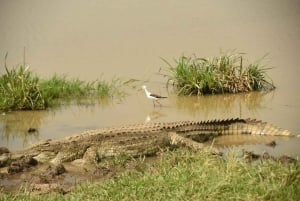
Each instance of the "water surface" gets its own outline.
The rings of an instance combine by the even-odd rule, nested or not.
[[[163,107],[153,108],[151,101],[147,100],[140,88],[128,89],[130,95],[121,101],[92,104],[72,105],[53,110],[29,112],[16,112],[3,114],[0,118],[0,146],[6,146],[13,150],[20,149],[39,140],[56,139],[89,129],[124,124],[160,121],[198,120],[239,117],[250,117],[264,120],[289,130],[296,134],[300,134],[300,95],[298,87],[300,82],[298,77],[300,73],[298,58],[300,50],[300,2],[296,0],[265,0],[243,1],[239,0],[221,1],[136,1],[42,1],[38,0],[18,1],[8,1],[0,0],[0,55],[3,65],[5,53],[8,52],[7,65],[12,66],[23,60],[23,49],[26,48],[26,61],[32,66],[32,70],[42,77],[49,77],[55,74],[65,74],[71,77],[77,77],[84,80],[111,79],[115,76],[125,79],[133,78],[145,81],[150,91],[169,96],[163,103]],[[265,65],[275,68],[268,73],[277,87],[272,93],[257,93],[200,97],[177,97],[165,88],[166,79],[156,73],[165,65],[159,57],[172,61],[183,54],[189,55],[194,53],[202,57],[219,55],[220,50],[233,50],[247,53],[246,57],[252,62],[269,52]],[[31,127],[37,128],[38,132],[28,134],[27,129]],[[291,146],[294,154],[300,153],[296,146]],[[5,69],[0,68],[0,73]]]

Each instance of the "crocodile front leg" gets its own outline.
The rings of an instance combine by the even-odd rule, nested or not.
[[[61,164],[61,163],[65,162],[69,162],[82,158],[89,146],[84,143],[81,144],[77,143],[71,143],[71,144],[64,146],[58,153],[50,162],[55,165]]]
[[[178,145],[188,147],[195,150],[201,150],[206,146],[202,143],[201,143],[194,141],[191,139],[183,137],[174,132],[169,132],[168,135],[169,140],[171,145]],[[212,153],[218,155],[222,155],[222,151],[221,153],[218,149],[215,148],[212,148]]]

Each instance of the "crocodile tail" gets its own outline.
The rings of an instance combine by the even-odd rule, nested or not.
[[[243,126],[242,127],[242,134],[262,135],[283,136],[295,136],[290,131],[286,130],[283,129],[266,122],[262,122],[262,121],[254,119],[245,119],[245,122]]]

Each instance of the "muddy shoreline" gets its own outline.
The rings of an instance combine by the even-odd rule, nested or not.
[[[115,178],[123,172],[135,169],[148,168],[164,154],[164,150],[155,156],[145,158],[142,160],[131,158],[124,158],[121,163],[117,164],[115,163],[116,159],[110,158],[105,159],[96,166],[82,166],[81,164],[71,163],[65,163],[55,166],[48,163],[39,163],[32,158],[23,158],[18,161],[13,162],[7,166],[0,168],[0,191],[5,193],[21,191],[26,191],[35,194],[43,194],[53,192],[63,194],[68,193],[78,185],[88,182],[102,182],[108,179]],[[249,163],[270,160],[277,161],[280,163],[299,163],[299,160],[285,155],[279,157],[275,157],[266,152],[262,154],[258,154],[251,151],[243,150],[242,156],[238,157],[244,157]],[[267,145],[276,148],[276,142],[271,140]],[[227,158],[225,155],[219,157]],[[20,167],[17,169],[13,167]]]

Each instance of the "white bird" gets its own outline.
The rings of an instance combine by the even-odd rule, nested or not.
[[[159,99],[168,98],[166,97],[155,94],[152,93],[148,91],[145,85],[144,86],[143,84],[142,89],[144,89],[145,92],[147,97],[148,98],[153,100],[153,104],[155,108],[155,102],[159,104],[161,106],[162,104],[158,101]]]

